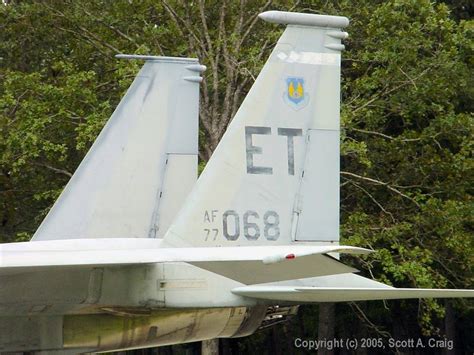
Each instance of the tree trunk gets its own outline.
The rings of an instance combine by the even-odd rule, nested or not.
[[[201,355],[219,355],[219,339],[212,339],[208,340],[205,340],[201,342]]]
[[[319,306],[319,311],[318,334],[318,339],[321,340],[327,339],[326,340],[334,339],[335,333],[335,303],[321,303]],[[330,350],[322,348],[317,351],[318,355],[330,355],[334,354],[334,350]]]
[[[448,348],[443,349],[443,354],[446,355],[451,354],[455,354],[456,337],[455,316],[453,308],[451,303],[448,299],[445,302],[445,313],[444,326],[445,334],[447,341],[452,341],[454,346],[453,345],[453,349],[449,350]]]

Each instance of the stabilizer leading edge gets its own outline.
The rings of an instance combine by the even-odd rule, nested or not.
[[[76,239],[60,241],[42,241],[34,243],[12,243],[0,245],[0,276],[18,272],[44,271],[66,267],[71,268],[117,266],[185,262],[245,284],[264,283],[306,277],[346,273],[356,271],[328,255],[328,253],[366,254],[371,250],[355,247],[331,246],[271,246],[249,247],[222,247],[160,248],[161,240],[151,239],[90,239],[82,240]]]
[[[298,303],[331,302],[365,301],[372,300],[404,299],[423,298],[474,298],[474,290],[438,289],[421,289],[399,288],[361,288],[339,287],[313,287],[252,285],[233,289],[232,292],[238,295],[260,299],[297,302]]]

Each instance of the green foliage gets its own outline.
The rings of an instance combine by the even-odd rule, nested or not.
[[[342,94],[341,182],[342,238],[345,243],[373,248],[378,251],[366,257],[348,260],[369,276],[398,287],[440,287],[473,288],[474,253],[472,188],[473,184],[474,84],[474,21],[456,19],[450,11],[465,19],[469,6],[460,7],[457,2],[398,0],[385,1],[365,0],[356,2],[345,0],[337,2],[317,1],[299,3],[290,10],[345,15],[351,18],[350,37],[346,42],[347,51],[343,53]],[[225,60],[204,75],[210,84],[206,92],[212,100],[201,102],[202,109],[220,119],[227,88],[239,87],[240,92],[232,92],[238,105],[282,30],[276,26],[259,23],[239,45],[242,33],[235,32],[240,19],[232,14],[241,10],[239,2],[229,2],[223,21],[226,36],[218,35],[222,2],[207,2],[205,10],[210,44],[200,30],[201,16],[196,2],[106,1],[81,2],[69,1],[11,1],[9,6],[0,5],[0,91],[0,241],[28,240],[90,146],[139,69],[140,62],[114,60],[113,55],[119,52],[187,56],[197,56],[210,68],[219,51],[232,59],[238,70],[226,72]],[[435,334],[439,332],[444,308],[437,301],[370,303],[370,307],[361,307],[374,325],[364,320],[367,332],[380,334],[392,328],[391,322],[410,325],[407,330],[415,334]],[[341,304],[338,325],[346,332],[355,331],[343,324],[353,324],[360,329],[359,309]],[[206,128],[202,126],[200,137],[202,151],[211,151],[220,135],[218,121]],[[298,320],[302,327],[297,334],[315,337],[314,308],[306,307]],[[464,328],[472,330],[472,303],[455,302]],[[236,345],[240,352],[251,349],[252,342],[263,350],[268,332]],[[263,0],[245,3],[243,22],[248,21],[264,6]],[[289,11],[287,2],[276,2],[271,7]],[[168,6],[176,10],[176,19],[170,13]],[[290,336],[290,330],[284,328],[284,336]]]
[[[466,53],[472,53],[472,31],[466,23],[458,24],[449,17],[448,7],[444,4],[433,4],[428,1],[389,1],[374,7],[374,11],[355,30],[349,45],[349,58],[344,64],[344,94],[342,116],[345,133],[342,144],[343,170],[350,174],[342,174],[343,216],[342,233],[348,243],[372,247],[379,251],[363,260],[362,265],[380,280],[400,287],[472,287],[472,270],[474,246],[472,235],[472,222],[473,208],[471,190],[473,179],[472,150],[473,123],[472,112],[466,110],[473,101],[472,91],[468,98],[472,71],[468,64]],[[442,314],[439,304],[422,300],[422,311],[418,313],[420,324],[426,334],[436,332],[434,319]]]

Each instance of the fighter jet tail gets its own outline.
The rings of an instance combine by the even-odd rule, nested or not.
[[[259,15],[263,20],[286,24],[287,27],[263,68],[200,177],[194,189],[165,238],[169,244],[177,246],[220,246],[289,244],[293,242],[312,242],[335,243],[339,242],[339,129],[340,83],[340,52],[345,48],[341,42],[348,34],[340,30],[348,25],[348,19],[344,17],[275,12],[271,11]]]
[[[344,48],[340,41],[348,36],[342,29],[348,25],[348,19],[344,17],[278,12],[271,11],[259,15],[263,20],[288,25],[200,177],[187,201],[165,236],[164,243],[177,249],[185,247],[208,247],[222,251],[230,247],[238,254],[245,254],[249,248],[273,247],[278,244],[290,247],[310,248],[316,244],[339,244],[339,167],[340,53]],[[202,262],[188,261],[193,265],[246,284],[231,291],[236,295],[269,301],[302,303],[406,298],[443,297],[474,297],[474,290],[398,289],[361,277],[346,277],[341,285],[333,285],[334,280],[355,271],[336,260],[328,252],[308,257],[290,253],[269,263],[269,258],[253,261],[228,262],[216,259]],[[310,285],[304,279],[313,276],[325,277],[327,285]]]
[[[86,239],[0,245],[0,275],[65,267],[73,268],[121,266],[159,263],[164,264],[189,264],[208,271],[211,279],[217,274],[241,284],[224,290],[247,298],[264,299],[266,303],[292,302],[296,303],[427,297],[474,297],[474,290],[397,289],[360,277],[346,277],[356,270],[339,262],[333,253],[366,253],[370,250],[339,245],[339,134],[340,52],[344,47],[341,42],[348,34],[340,30],[349,24],[344,17],[275,12],[266,12],[259,16],[266,21],[287,24],[286,29],[188,198],[162,240],[150,239],[91,239],[106,237],[156,237],[177,208],[167,191],[185,190],[196,173],[186,169],[195,163],[197,147],[196,121],[199,74],[203,67],[193,60],[142,58],[149,60],[119,107],[37,233],[35,239],[63,239],[81,237]],[[191,100],[191,106],[176,103],[184,96]],[[246,304],[246,300],[238,297],[236,305]],[[315,277],[320,281],[313,284],[305,279]]]
[[[198,107],[200,74],[205,68],[195,59],[129,55],[119,55],[118,58],[140,59],[146,62],[117,108],[34,236],[33,240],[92,238],[149,238],[162,237],[197,179],[198,119]]]

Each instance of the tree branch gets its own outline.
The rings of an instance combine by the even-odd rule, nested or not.
[[[397,189],[392,186],[388,183],[382,181],[367,177],[344,171],[340,171],[341,175],[344,175],[354,177],[358,179],[370,182],[379,185],[387,187],[390,190],[414,203],[419,209],[421,207],[420,206],[418,202],[411,197],[403,193]]]
[[[396,223],[396,221],[392,213],[388,211],[371,195],[368,191],[358,184],[353,181],[350,181],[350,183],[354,186],[358,188],[362,191],[379,207],[383,212],[391,217],[393,223]]]
[[[68,176],[70,178],[71,178],[73,174],[66,170],[62,169],[56,168],[47,164],[41,163],[35,163],[35,165],[46,168],[47,169],[55,172],[58,173]]]

